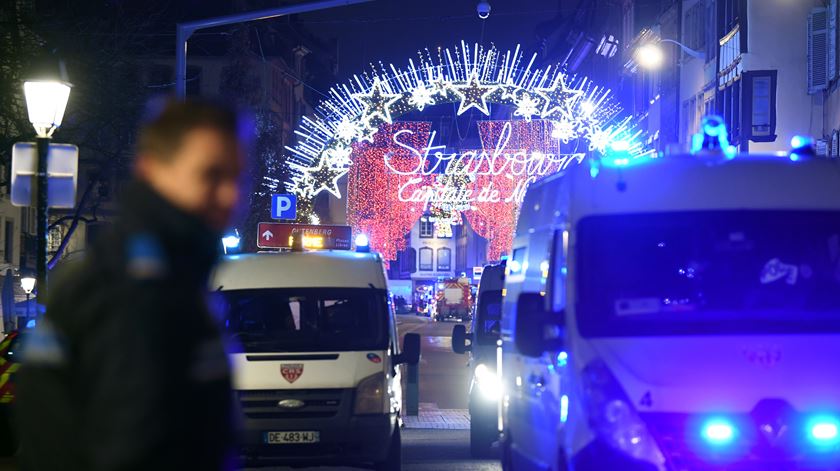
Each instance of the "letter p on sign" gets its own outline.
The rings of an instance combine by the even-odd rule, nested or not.
[[[272,204],[271,210],[273,219],[286,219],[291,220],[296,219],[296,195],[290,194],[274,194],[272,197]]]

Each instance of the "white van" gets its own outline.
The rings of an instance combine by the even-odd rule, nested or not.
[[[342,464],[372,467],[379,470],[400,470],[400,419],[402,396],[399,364],[418,362],[420,340],[418,334],[407,334],[400,350],[393,306],[390,300],[381,258],[378,254],[333,251],[238,255],[227,257],[214,274],[211,286],[218,309],[225,313],[225,330],[233,341],[231,359],[234,376],[234,387],[243,420],[242,455],[246,464]]]
[[[497,264],[485,266],[481,276],[476,298],[475,310],[468,333],[465,325],[459,324],[453,327],[452,340],[452,348],[455,353],[462,354],[469,352],[468,366],[472,372],[469,391],[470,435],[470,448],[472,456],[478,458],[485,457],[491,454],[493,445],[499,440],[499,418],[501,394],[501,381],[497,372],[497,346],[501,333],[501,313],[505,274],[505,262]]]
[[[840,172],[840,161],[808,159],[795,162],[785,156],[742,155],[732,159],[686,155],[652,159],[645,164],[601,169],[597,174],[584,165],[530,186],[525,198],[508,266],[503,314],[504,464],[505,470],[787,470],[840,469]]]

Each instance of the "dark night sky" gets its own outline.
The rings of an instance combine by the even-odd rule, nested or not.
[[[338,78],[340,82],[353,74],[368,69],[370,62],[380,61],[402,67],[410,57],[415,58],[419,49],[455,46],[462,40],[473,43],[481,40],[483,31],[484,44],[495,43],[498,48],[505,50],[520,43],[531,52],[536,44],[535,30],[538,24],[557,16],[561,2],[564,6],[575,2],[555,0],[490,0],[493,11],[487,20],[480,20],[476,13],[477,0],[375,0],[370,3],[343,7],[300,15],[299,20],[314,34],[325,39],[337,38],[339,46],[339,65]]]

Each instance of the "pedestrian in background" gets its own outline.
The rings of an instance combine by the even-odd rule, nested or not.
[[[220,334],[205,304],[207,277],[220,252],[220,239],[238,203],[243,157],[236,113],[212,102],[189,101],[170,103],[139,132],[135,174],[122,195],[120,215],[109,234],[102,236],[82,260],[64,266],[51,280],[47,313],[26,345],[18,392],[21,463],[24,470],[221,470],[230,462],[233,441],[231,388],[228,362]]]

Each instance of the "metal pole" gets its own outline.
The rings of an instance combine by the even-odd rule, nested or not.
[[[419,363],[417,364],[408,364],[406,374],[406,414],[409,416],[419,416]]]
[[[47,167],[50,138],[44,137],[37,137],[37,171],[35,181],[36,188],[33,194],[36,199],[35,203],[36,209],[37,231],[36,275],[37,283],[36,305],[46,305],[47,277],[47,250],[48,228],[48,192]],[[38,313],[36,309],[36,317]]]
[[[323,0],[307,3],[266,9],[212,18],[197,20],[176,24],[176,97],[181,98],[185,97],[186,87],[186,59],[187,43],[191,35],[196,31],[202,29],[238,23],[267,19],[288,15],[303,13],[343,6],[365,3],[373,0]]]

